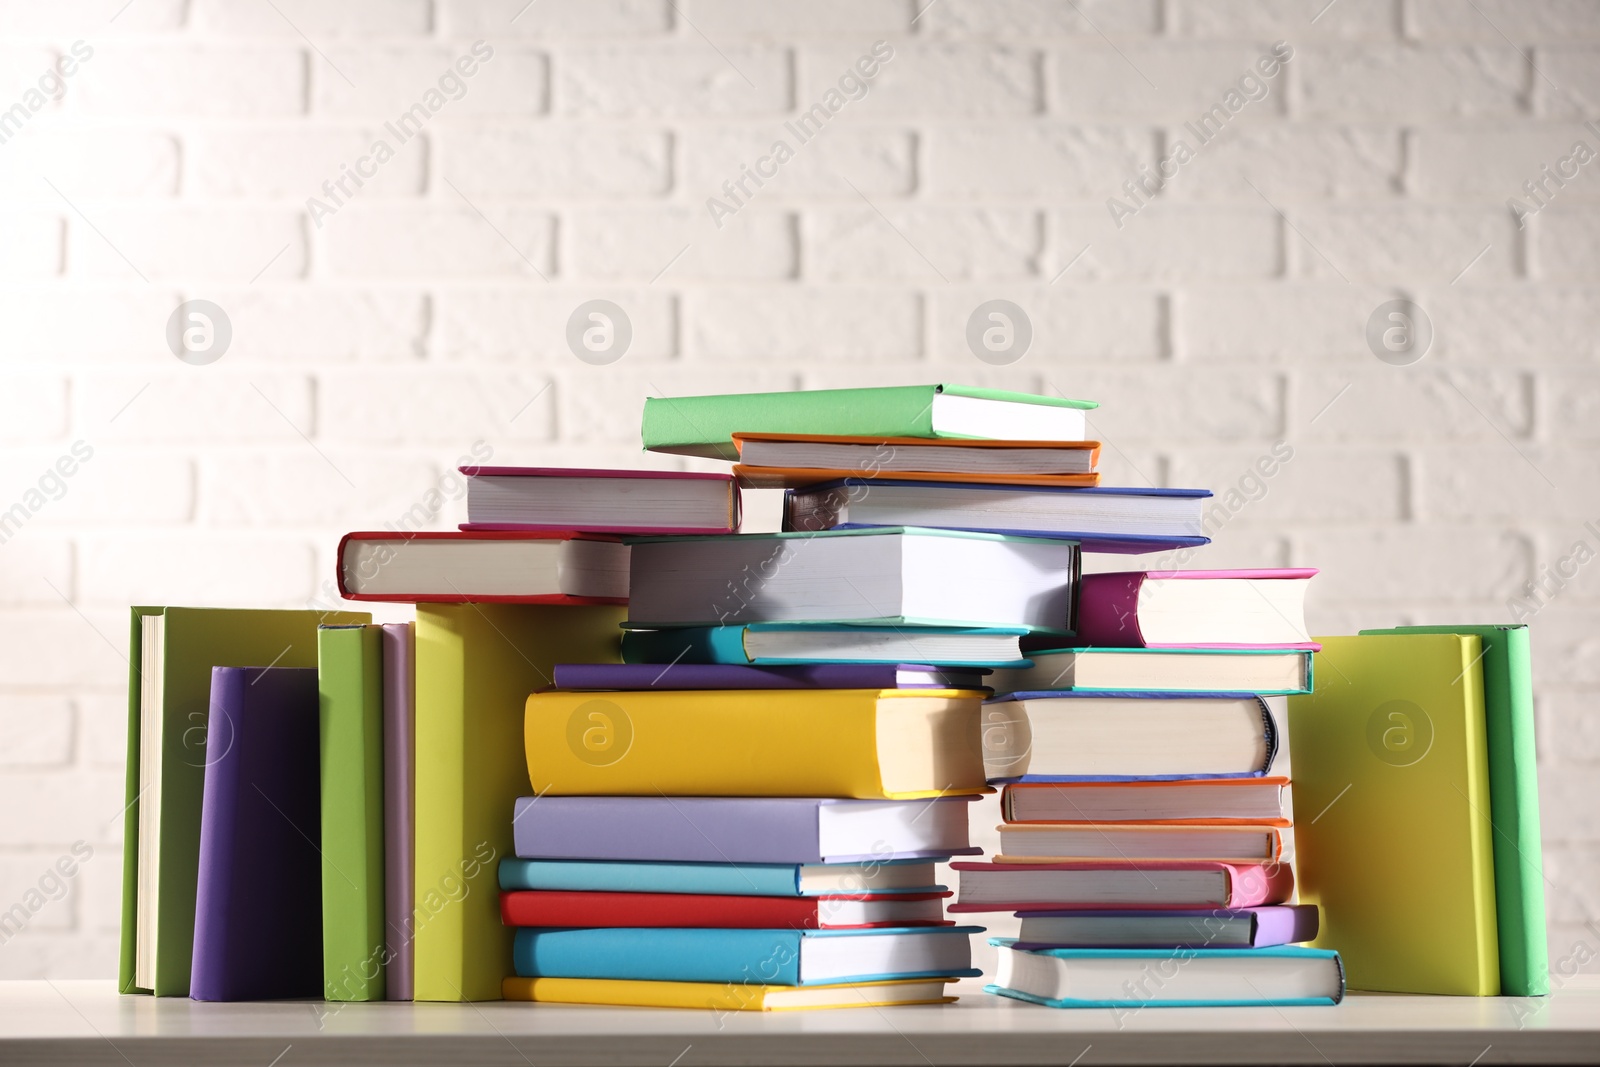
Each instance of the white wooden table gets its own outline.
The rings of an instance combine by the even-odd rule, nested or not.
[[[117,995],[110,981],[0,982],[0,1064],[70,1064],[145,1067],[156,1064],[213,1064],[270,1067],[377,1064],[588,1065],[683,1067],[712,1064],[909,1065],[1179,1063],[1427,1064],[1600,1063],[1600,977],[1568,979],[1549,999],[1484,999],[1354,994],[1335,1008],[1148,1009],[1119,1018],[1109,1011],[1058,1011],[987,996],[977,983],[962,983],[956,1005],[791,1013],[713,1015],[705,1011],[552,1006],[521,1003],[340,1005],[306,1002],[221,1004]]]

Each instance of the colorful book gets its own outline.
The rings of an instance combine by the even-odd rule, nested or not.
[[[1524,625],[1405,626],[1391,630],[1361,630],[1361,634],[1475,634],[1482,641],[1481,669],[1485,710],[1501,992],[1505,996],[1539,996],[1550,992],[1547,947],[1529,629]]]
[[[489,466],[466,466],[458,468],[468,481],[468,523],[462,529],[519,530],[529,529],[572,530],[633,534],[727,534],[739,528],[741,495],[732,475],[706,472]]]
[[[118,988],[123,993],[150,992],[164,996],[187,996],[191,978],[197,878],[211,677],[213,666],[315,668],[317,622],[353,623],[371,620],[362,613],[134,606],[131,613],[129,668],[129,717],[124,821],[121,943]]]
[[[842,664],[896,664],[912,659],[945,668],[1027,666],[1021,643],[1033,632],[1025,627],[991,628],[880,626],[774,622],[724,626],[684,627],[661,630],[630,630],[622,636],[622,655],[628,664],[712,664],[778,666],[828,666]]]
[[[1270,705],[1254,693],[1232,693],[1098,692],[1053,690],[1017,693],[986,701],[983,707],[984,762],[990,780],[1056,781],[1081,779],[1176,778],[1263,775],[1271,767],[1278,747],[1277,729]]]
[[[1313,695],[1290,698],[1289,725],[1293,752],[1316,754],[1295,763],[1296,853],[1302,900],[1322,908],[1322,927],[1316,945],[1341,952],[1353,988],[1389,992],[1494,996],[1501,990],[1484,702],[1478,661],[1483,651],[1478,635],[1403,634],[1324,638],[1317,659],[1318,687]]]
[[[950,689],[983,690],[987,668],[954,669],[922,664],[873,664],[827,663],[778,666],[670,662],[666,664],[646,663],[601,664],[557,664],[554,673],[555,687],[572,690],[719,690],[806,689]]]
[[[587,927],[790,929],[842,929],[952,925],[943,916],[943,901],[950,893],[830,895],[813,897],[557,891],[513,891],[500,894],[502,922],[511,927]]]
[[[349,600],[425,603],[625,604],[628,592],[629,549],[615,538],[566,530],[526,531],[464,530],[460,531],[378,532],[346,533],[338,548],[338,586],[341,596]]]
[[[508,857],[500,861],[497,880],[502,891],[531,890],[546,891],[806,897],[858,893],[874,894],[944,892],[944,887],[937,884],[935,863],[948,857],[827,864],[755,864],[741,863],[539,860]]]
[[[979,731],[980,694],[956,690],[781,690],[753,692],[731,691],[538,692],[527,697],[525,738],[528,774],[537,795],[820,797],[905,799],[984,792],[983,754]]]
[[[642,440],[647,450],[736,461],[735,433],[785,433],[924,438],[981,438],[1040,441],[1077,441],[1087,436],[1085,410],[1098,406],[1093,402],[947,384],[890,387],[647,398],[643,409]]]
[[[1279,860],[1283,850],[1278,827],[1227,823],[1171,825],[1158,823],[1105,823],[1066,822],[1010,824],[1000,826],[1000,851],[994,858],[997,863],[1042,863],[1100,859],[1151,860],[1211,860],[1234,863],[1259,863]]]
[[[1190,909],[1199,908],[1245,908],[1287,902],[1294,890],[1294,875],[1287,864],[1233,864],[1210,861],[1130,861],[1097,860],[1065,863],[1021,864],[958,862],[951,865],[959,876],[959,902],[950,906],[950,912],[1009,911]]]
[[[321,749],[321,786],[322,926],[324,998],[334,1001],[386,1000],[387,931],[385,909],[383,679],[383,626],[370,625],[324,626],[318,630]]]
[[[812,533],[848,529],[892,528],[909,526],[1035,538],[1055,538],[1080,542],[1087,552],[1140,553],[1207,544],[1202,521],[1205,500],[1212,495],[1209,490],[1099,487],[1082,488],[847,478],[788,491],[785,498],[784,530]]]
[[[1100,479],[1094,469],[1101,449],[1098,442],[951,440],[921,438],[795,434],[737,433],[733,435],[740,461],[732,470],[742,486],[760,488],[792,488],[848,478],[893,478],[902,480],[1024,485],[1094,486]]]
[[[1109,692],[1126,690],[1186,692],[1244,691],[1263,695],[1308,694],[1312,689],[1312,657],[1310,651],[1266,649],[1165,649],[1088,647],[1027,651],[1032,667],[997,670],[987,683],[998,693],[1063,689]]]
[[[1022,950],[1012,939],[990,939],[998,951],[996,982],[985,987],[988,992],[1054,1008],[1103,1008],[1134,1010],[1146,1007],[1331,1006],[1341,1002],[1346,988],[1339,953],[1294,946],[1173,953],[1170,949],[1060,949]]]
[[[542,796],[517,799],[513,820],[516,856],[536,859],[688,862],[738,864],[800,864],[879,863],[891,860],[977,854],[980,850],[968,844],[968,796],[902,801],[855,801],[838,799],[590,796]]]
[[[813,985],[800,987],[744,982],[681,982],[604,979],[526,978],[512,976],[503,980],[504,999],[546,1003],[699,1009],[717,1012],[744,1011],[779,1011],[951,1003],[958,998],[947,994],[947,986],[955,980],[941,978]]]
[[[741,983],[746,981],[793,986],[925,977],[969,977],[982,973],[971,967],[969,934],[981,932],[979,927],[923,927],[855,930],[697,929],[654,928],[516,929],[515,962],[517,976]]]
[[[414,878],[415,718],[415,627],[413,622],[382,624],[384,784],[385,925],[388,949],[385,983],[387,1000],[403,1001],[413,1000],[413,939],[415,892]]]
[[[555,662],[615,661],[620,608],[470,604],[418,606],[416,626],[416,769],[414,995],[416,1000],[475,1000],[500,998],[502,977],[511,972],[510,936],[499,920],[494,862],[512,850],[510,814],[515,800],[530,791],[522,741],[524,700],[530,691],[548,685]]]
[[[628,627],[634,630],[776,621],[979,627],[1027,627],[1058,632],[1070,632],[1080,553],[1073,542],[906,527],[811,534],[790,533],[654,539],[633,543],[630,571]],[[972,580],[951,581],[951,575],[970,575]]]
[[[1076,643],[1085,647],[1218,648],[1315,648],[1304,622],[1304,601],[1309,580],[1318,572],[1312,568],[1276,569],[1106,572],[1083,577]]]
[[[1047,911],[1020,913],[1019,935],[1013,948],[1028,950],[1051,948],[1120,948],[1185,949],[1260,948],[1314,940],[1318,929],[1318,908],[1308,905],[1280,905],[1235,909],[1140,911]]]
[[[309,668],[218,668],[213,668],[206,738],[190,997],[208,1002],[318,997],[322,991],[321,888],[318,848],[318,718],[317,671]]]
[[[1193,824],[1246,823],[1288,827],[1286,799],[1290,779],[1280,776],[1247,778],[1090,780],[1052,782],[1024,781],[1005,785],[1001,800],[1003,816],[1010,823],[1080,823],[1097,825],[1134,823]]]

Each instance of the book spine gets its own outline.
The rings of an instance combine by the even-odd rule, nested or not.
[[[240,748],[235,743],[242,727],[244,673],[243,669],[214,667],[207,723],[204,777],[190,995],[193,999],[211,1001],[230,999],[226,972],[231,957],[235,895],[232,877],[233,865],[225,851],[233,839],[237,824]]]
[[[1138,619],[1139,592],[1145,577],[1144,572],[1082,575],[1078,588],[1077,623],[1075,644],[1081,647],[1136,648],[1145,646]]]

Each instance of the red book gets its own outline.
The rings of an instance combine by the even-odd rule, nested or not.
[[[960,876],[959,902],[950,906],[950,912],[1081,910],[1148,910],[1182,908],[1246,908],[1287,902],[1294,889],[1292,869],[1284,863],[1242,864],[1207,861],[1093,861],[1036,864],[960,862],[951,865]]]
[[[419,603],[455,603],[626,604],[629,578],[629,550],[617,536],[566,530],[532,531],[382,531],[346,533],[337,549],[337,574],[339,594],[347,600]]]
[[[851,929],[855,928],[952,925],[943,916],[943,901],[951,893],[865,894],[812,897],[776,897],[694,894],[561,891],[510,891],[500,893],[502,921],[510,927],[652,927],[779,929]]]

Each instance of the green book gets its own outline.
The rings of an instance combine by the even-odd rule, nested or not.
[[[1399,627],[1385,630],[1362,630],[1362,634],[1476,634],[1482,641],[1481,673],[1487,726],[1490,815],[1492,825],[1501,991],[1506,996],[1541,996],[1549,993],[1548,965],[1529,631],[1525,625],[1455,625]]]
[[[385,917],[382,629],[380,625],[322,626],[318,632],[318,682],[320,707],[322,906],[323,975],[326,999],[333,1001],[385,1000],[387,951]]]
[[[1059,441],[1084,440],[1088,426],[1083,411],[1097,406],[1094,402],[947,384],[892,387],[646,398],[641,436],[646,450],[728,460],[739,458],[731,435],[737,432],[897,437]]]
[[[131,608],[129,695],[119,991],[188,996],[192,961],[201,817],[213,666],[316,668],[318,622],[358,623],[371,620],[366,613],[142,606]]]

